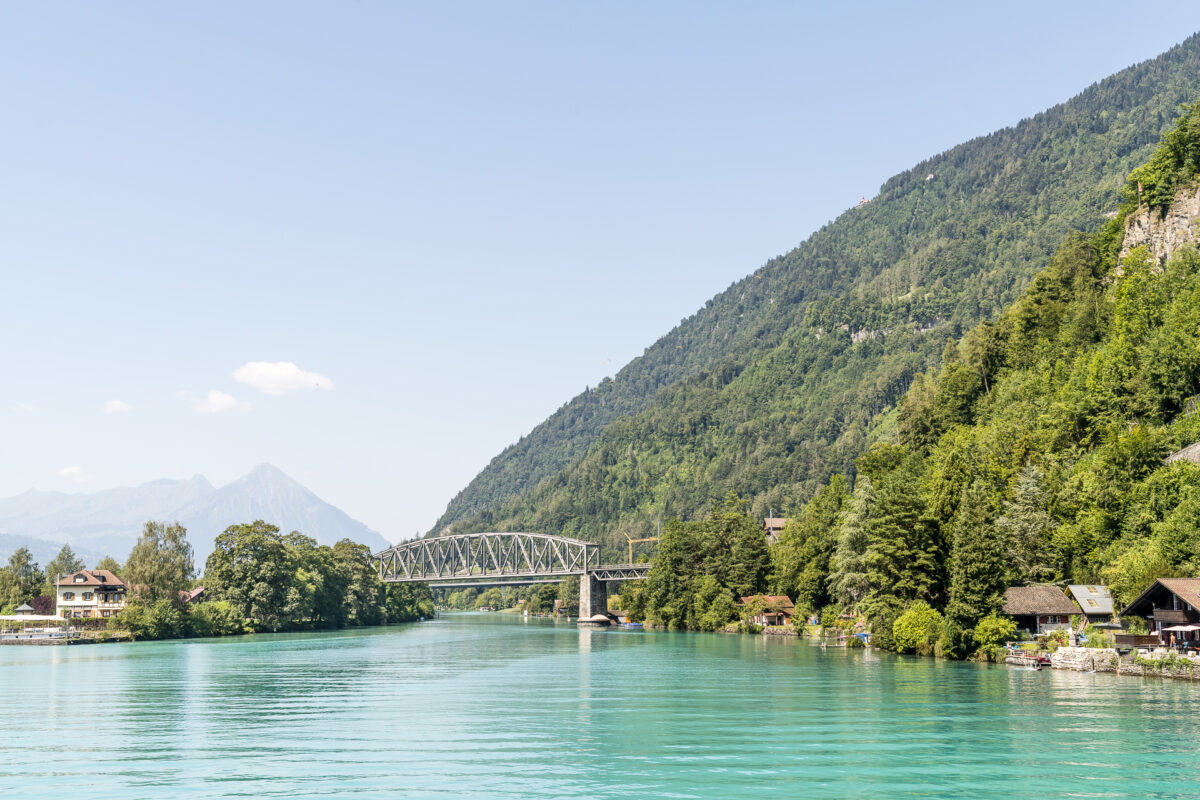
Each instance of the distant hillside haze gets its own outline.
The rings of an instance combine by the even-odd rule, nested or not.
[[[1200,38],[1193,36],[1170,51],[1090,86],[1071,100],[1002,130],[955,147],[887,180],[871,202],[846,212],[795,248],[732,284],[601,385],[584,391],[491,461],[449,504],[431,532],[518,529],[575,535],[619,546],[620,530],[645,532],[663,517],[694,518],[731,489],[750,499],[755,513],[795,510],[833,473],[853,473],[855,458],[894,425],[895,407],[918,373],[938,369],[946,345],[1013,302],[1071,231],[1097,229],[1118,204],[1120,187],[1131,170],[1146,160],[1185,102],[1200,98]],[[830,187],[798,186],[796,191],[829,191]],[[874,134],[887,136],[885,120]]]
[[[105,554],[124,561],[147,520],[178,521],[187,528],[199,572],[213,547],[213,539],[229,525],[261,519],[278,526],[285,533],[295,529],[327,545],[346,537],[377,550],[391,546],[383,536],[322,499],[269,463],[260,465],[244,476],[218,489],[200,474],[188,480],[157,480],[135,487],[119,488],[88,494],[71,494],[31,490],[11,498],[0,499],[0,555],[6,555],[21,546],[28,546],[43,566],[67,542],[91,566]]]

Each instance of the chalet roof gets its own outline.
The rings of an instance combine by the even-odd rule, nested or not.
[[[99,586],[103,585],[125,587],[125,583],[110,570],[80,570],[60,577],[56,582],[56,586]],[[83,580],[75,580],[82,575]]]
[[[1161,578],[1157,580],[1140,595],[1123,609],[1121,613],[1122,617],[1133,612],[1136,616],[1136,607],[1140,606],[1149,601],[1150,597],[1160,586],[1179,597],[1183,601],[1195,608],[1200,610],[1200,578]]]
[[[1083,611],[1085,615],[1099,615],[1112,614],[1114,610],[1112,598],[1106,586],[1092,584],[1094,585],[1068,585],[1068,590]]]
[[[773,595],[754,595],[740,598],[740,604],[744,605],[748,605],[758,599],[761,599],[768,610],[786,611],[790,611],[794,610],[794,604],[787,596]]]
[[[1080,614],[1080,607],[1058,587],[1046,584],[1040,584],[1032,586],[1012,587],[1005,590],[1005,600],[1002,611],[1009,615],[1025,616],[1047,614]]]
[[[190,590],[180,590],[179,594],[179,598],[182,603],[189,603],[194,601],[206,591],[206,587],[200,586]]]
[[[1174,453],[1166,457],[1165,463],[1170,464],[1176,461],[1183,460],[1189,461],[1195,463],[1200,463],[1200,442],[1197,442]]]
[[[787,518],[768,517],[764,519],[764,528],[767,529],[780,530],[787,524],[788,520]]]

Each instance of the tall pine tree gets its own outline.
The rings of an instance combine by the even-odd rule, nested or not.
[[[964,490],[952,528],[950,602],[947,608],[947,618],[964,629],[973,627],[980,618],[1000,610],[1008,573],[1004,543],[992,524],[994,494],[983,480],[977,479]]]
[[[858,477],[850,500],[844,509],[837,531],[837,546],[831,563],[830,592],[834,600],[845,609],[855,609],[868,592],[869,584],[864,558],[869,542],[865,528],[874,500],[874,489],[870,478],[864,474]]]

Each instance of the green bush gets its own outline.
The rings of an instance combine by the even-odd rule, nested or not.
[[[1061,647],[1067,645],[1068,641],[1068,633],[1064,630],[1054,630],[1042,637],[1041,642],[1043,648],[1051,652],[1054,652]]]
[[[947,618],[942,627],[942,632],[933,648],[933,654],[938,657],[960,659],[967,657],[976,647],[975,637],[970,629],[965,629],[952,619]]]
[[[1114,643],[1113,635],[1111,631],[1096,628],[1095,625],[1089,624],[1085,629],[1084,634],[1087,640],[1083,642],[1084,646],[1090,648],[1108,648],[1113,647]]]
[[[1007,649],[1001,644],[992,645],[980,648],[979,652],[985,654],[987,661],[995,663],[1003,663],[1008,653]]]
[[[943,619],[941,614],[922,601],[916,601],[895,620],[892,627],[892,633],[896,651],[903,653],[912,652],[931,653],[934,645],[943,634]]]
[[[199,636],[221,636],[239,634],[245,632],[242,618],[235,607],[227,601],[213,601],[198,604],[191,607],[190,613],[195,634]]]
[[[1017,626],[1014,620],[993,613],[979,621],[974,630],[974,640],[981,647],[988,648],[1009,641],[1014,640],[1016,636]]]
[[[892,651],[896,651],[897,647],[893,635],[893,628],[899,614],[896,609],[885,607],[871,617],[872,646],[878,649]]]
[[[1192,673],[1198,665],[1194,662],[1176,653],[1167,653],[1166,655],[1156,658],[1140,656],[1135,657],[1135,663],[1147,669],[1158,670],[1176,670],[1185,669]]]
[[[127,630],[134,640],[144,640],[179,638],[189,635],[191,631],[189,617],[175,600],[163,599],[150,603],[133,600],[107,623],[110,630]]]
[[[826,628],[831,628],[838,625],[840,612],[835,606],[828,606],[822,609],[820,617],[820,624]]]

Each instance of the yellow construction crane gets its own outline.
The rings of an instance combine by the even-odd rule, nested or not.
[[[659,537],[654,537],[634,539],[623,533],[628,542],[629,554],[629,559],[627,563],[633,564],[633,546],[635,543],[654,542],[659,541]]]

